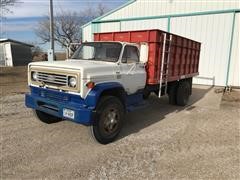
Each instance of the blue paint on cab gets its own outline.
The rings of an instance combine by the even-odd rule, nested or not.
[[[32,108],[60,118],[66,118],[64,117],[63,116],[63,109],[69,109],[74,111],[75,115],[74,119],[69,119],[69,120],[82,124],[87,125],[91,125],[92,123],[94,112],[91,108],[90,110],[84,100],[79,95],[75,95],[63,92],[59,92],[59,91],[42,88],[34,87],[30,87],[31,92],[25,96],[25,103],[28,108]]]
[[[106,83],[97,84],[89,93],[84,100],[80,95],[76,95],[56,90],[49,89],[30,86],[30,93],[25,95],[25,105],[29,108],[35,109],[57,117],[62,118],[68,119],[77,123],[88,125],[92,125],[94,120],[95,111],[97,104],[100,99],[102,93],[106,90],[115,90],[119,88],[123,90],[122,84],[115,82],[108,82]],[[128,112],[134,110],[143,100],[142,92],[138,92],[132,95],[125,95],[124,91],[123,99],[125,107]],[[70,119],[63,116],[63,109],[73,110],[75,113],[74,119]]]

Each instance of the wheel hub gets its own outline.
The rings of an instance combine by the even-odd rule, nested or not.
[[[111,133],[115,131],[117,127],[118,121],[119,116],[118,115],[117,111],[114,109],[110,109],[106,115],[104,123],[104,129],[107,133]]]

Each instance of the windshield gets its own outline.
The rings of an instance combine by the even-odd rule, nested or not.
[[[99,61],[116,62],[118,61],[119,57],[121,52],[122,46],[120,43],[104,42],[93,42],[89,43],[85,43],[81,44],[81,45],[74,54],[73,53],[72,59],[89,60]]]

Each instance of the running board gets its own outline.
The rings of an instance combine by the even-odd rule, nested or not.
[[[134,104],[127,107],[127,112],[131,112],[137,110],[139,110],[145,108],[149,106],[149,103],[147,101],[143,100],[143,101],[137,104]]]

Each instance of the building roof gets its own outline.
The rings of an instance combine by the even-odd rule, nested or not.
[[[131,13],[131,17],[129,17],[129,14],[124,15],[127,17],[120,17],[123,15],[115,15],[118,17],[110,18],[104,18],[110,16],[116,12],[138,1],[142,2],[139,0],[129,0],[121,6],[95,19],[81,26],[81,28],[84,28],[89,25],[95,23],[109,23],[125,21],[140,20],[161,19],[159,18],[178,17],[193,16],[204,15],[213,14],[234,13],[238,13],[240,12],[239,5],[237,6],[228,5],[226,4],[223,9],[219,6],[216,8],[213,6],[207,10],[206,10],[205,6],[197,6],[201,8],[195,9],[197,8],[189,8],[193,10],[194,11],[186,12],[188,7],[187,6],[184,10],[184,7],[180,7],[179,4],[183,6],[185,6],[181,4],[185,4],[178,1],[156,1],[158,3],[166,3],[169,5],[164,5],[167,7],[161,6],[163,8],[168,8],[167,10],[161,11],[158,8],[154,13],[158,12],[156,13],[158,14],[150,15],[153,14],[152,11],[148,11],[152,13],[147,15],[143,15],[141,16],[138,14],[133,15],[134,13]],[[195,0],[186,0],[184,1],[188,1],[192,3],[196,3]],[[177,8],[172,8],[172,4],[175,3],[178,10],[175,9]],[[144,6],[142,5],[144,8],[144,12],[148,12]],[[138,10],[134,11],[135,13],[140,11],[140,7]],[[157,5],[153,3],[152,3],[155,7]],[[236,2],[230,2],[232,4]],[[199,3],[203,3],[205,2],[201,2]],[[144,2],[146,1],[141,1]],[[178,11],[180,12],[175,12]]]
[[[0,39],[0,43],[10,42],[19,44],[31,47],[35,47],[31,44],[29,44],[15,40],[11,39],[6,39],[8,38],[4,39]]]
[[[102,15],[103,16],[98,17],[87,23],[81,26],[81,28],[83,28],[87,26],[93,22],[96,21],[100,20],[105,17],[111,14],[112,14],[117,11],[137,1],[135,0],[128,0],[127,2],[120,6],[112,10],[107,13]]]

